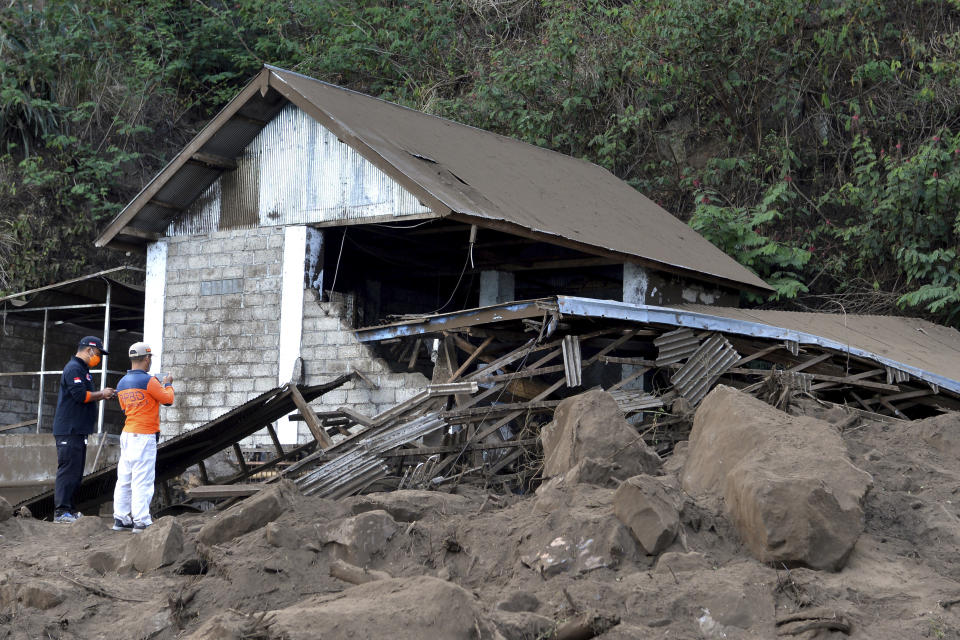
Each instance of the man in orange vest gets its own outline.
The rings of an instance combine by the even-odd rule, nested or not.
[[[148,373],[152,360],[151,349],[145,342],[137,342],[130,347],[131,368],[117,385],[117,396],[126,417],[124,429],[121,434],[121,453],[117,468],[117,481],[114,494],[114,523],[113,530],[139,533],[152,524],[150,505],[154,492],[155,468],[159,427],[159,405],[172,405],[174,399],[173,378],[168,373],[161,381]]]

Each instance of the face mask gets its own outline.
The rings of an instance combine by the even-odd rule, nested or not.
[[[101,356],[97,354],[90,357],[89,364],[89,368],[95,368],[100,364],[101,360]]]

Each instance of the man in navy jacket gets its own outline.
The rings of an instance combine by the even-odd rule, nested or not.
[[[60,382],[58,402],[53,425],[53,433],[57,449],[58,465],[54,491],[55,505],[54,521],[70,523],[80,516],[74,505],[74,495],[81,481],[85,464],[87,435],[93,433],[97,415],[96,402],[116,396],[115,390],[109,387],[95,392],[90,368],[101,364],[101,354],[107,354],[100,339],[93,336],[87,336],[80,341],[76,355],[64,366]]]

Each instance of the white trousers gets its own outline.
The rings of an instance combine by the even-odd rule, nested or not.
[[[121,453],[117,468],[117,481],[114,494],[114,517],[127,525],[132,523],[147,526],[152,524],[150,513],[150,505],[154,492],[157,445],[155,434],[142,434],[121,432]]]

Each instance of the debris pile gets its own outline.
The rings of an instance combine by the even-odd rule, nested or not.
[[[0,638],[114,638],[190,638],[194,640],[325,638],[600,638],[606,640],[633,638],[959,638],[960,548],[954,492],[960,491],[960,415],[946,414],[903,426],[884,421],[849,420],[850,413],[800,397],[788,414],[722,385],[706,396],[695,413],[692,438],[659,457],[612,407],[616,401],[606,392],[592,391],[564,400],[543,432],[543,460],[554,466],[535,492],[499,491],[503,485],[464,482],[329,498],[288,477],[264,484],[250,498],[232,498],[205,512],[163,516],[141,536],[109,530],[110,519],[86,515],[70,526],[15,516],[0,522]],[[406,415],[393,422],[398,430],[423,417]],[[797,479],[792,488],[778,482],[784,476]]]

